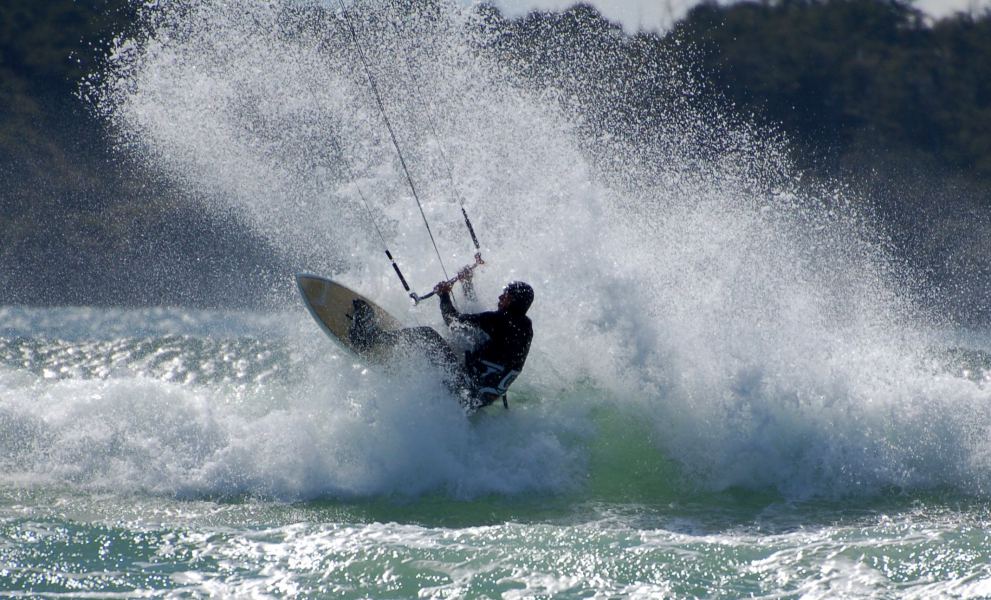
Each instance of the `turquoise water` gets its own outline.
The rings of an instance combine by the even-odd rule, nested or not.
[[[448,418],[449,434],[463,439],[456,457],[446,453],[435,429],[363,456],[364,439],[410,436],[404,421],[387,418],[391,399],[371,408],[349,406],[364,418],[344,420],[352,436],[335,444],[311,436],[315,432],[341,433],[339,389],[320,390],[306,381],[340,360],[348,363],[303,311],[266,315],[217,311],[0,308],[0,440],[4,448],[0,493],[0,587],[5,595],[39,597],[489,597],[516,598],[659,597],[984,597],[991,593],[991,517],[985,497],[959,485],[910,489],[889,485],[833,498],[820,490],[801,498],[760,484],[719,488],[693,480],[642,420],[590,387],[546,394],[524,379],[509,412],[497,407],[469,421],[452,398],[441,394],[418,408]],[[478,445],[487,453],[509,445],[557,452],[551,459],[512,454],[486,463],[473,453]],[[389,456],[402,468],[421,469],[417,478],[385,463]],[[576,413],[558,409],[566,403],[585,406]],[[427,457],[416,460],[404,455],[412,447]]]
[[[984,597],[989,588],[987,510],[975,506],[948,508],[939,501],[876,502],[874,506],[721,506],[719,502],[691,507],[648,507],[622,504],[560,507],[558,516],[540,500],[453,503],[445,500],[420,500],[413,507],[383,503],[367,506],[325,501],[286,506],[250,501],[230,503],[188,502],[115,496],[84,497],[55,492],[4,494],[4,590],[38,594],[77,594],[173,596],[442,597],[744,597]],[[58,508],[40,508],[51,501]]]

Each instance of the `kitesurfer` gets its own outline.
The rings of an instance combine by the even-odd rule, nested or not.
[[[385,344],[397,348],[411,348],[424,353],[429,360],[449,373],[448,384],[462,396],[464,406],[470,410],[486,406],[501,398],[507,407],[506,391],[520,373],[527,357],[532,339],[532,324],[526,314],[535,296],[530,284],[515,280],[507,285],[499,297],[496,311],[462,314],[455,307],[451,299],[452,282],[441,282],[433,289],[440,299],[440,307],[443,319],[451,329],[464,334],[471,342],[462,362],[449,343],[433,328],[424,326],[393,331],[383,331],[378,327],[371,307],[362,300],[355,300],[353,304],[352,325],[348,333],[351,343],[360,352]],[[460,281],[471,280],[471,270],[464,270],[459,277]]]
[[[498,299],[497,310],[471,314],[461,314],[453,304],[450,293],[454,283],[445,281],[438,284],[434,290],[439,295],[441,313],[446,324],[453,329],[462,331],[474,340],[473,347],[465,352],[463,368],[464,377],[472,396],[472,408],[487,406],[501,397],[506,404],[505,394],[508,388],[521,372],[528,354],[533,334],[531,321],[526,314],[534,298],[534,291],[529,284],[519,281],[509,282]],[[463,278],[470,281],[471,271],[466,271]]]

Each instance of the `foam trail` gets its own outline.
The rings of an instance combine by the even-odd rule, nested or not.
[[[559,442],[560,423],[551,427],[538,410],[470,423],[424,364],[414,362],[390,378],[373,373],[345,357],[328,353],[322,332],[312,331],[294,339],[322,348],[319,354],[285,357],[280,343],[243,339],[203,351],[203,338],[152,338],[133,343],[49,342],[45,352],[31,352],[22,340],[0,341],[0,382],[0,425],[3,431],[3,481],[20,485],[70,485],[81,489],[146,492],[184,497],[228,497],[246,495],[291,500],[319,497],[405,496],[442,490],[455,497],[471,497],[492,492],[559,491],[573,485],[576,453]],[[224,357],[247,370],[229,377],[216,364]],[[266,361],[266,356],[281,355],[290,367]],[[113,356],[112,368],[90,367]],[[28,369],[19,368],[22,356],[32,358]],[[149,360],[149,356],[165,355],[165,361]]]
[[[867,493],[889,486],[952,486],[982,494],[987,488],[988,393],[981,384],[933,370],[924,322],[900,290],[901,272],[855,202],[839,193],[802,192],[779,144],[692,103],[695,82],[672,76],[672,107],[649,148],[593,136],[576,122],[557,89],[536,87],[482,50],[489,34],[468,9],[444,1],[422,13],[401,14],[393,3],[359,2],[353,11],[363,41],[449,266],[470,262],[471,247],[430,129],[408,90],[411,67],[432,111],[443,116],[439,136],[490,262],[477,284],[482,298],[493,298],[507,279],[525,278],[537,288],[535,350],[518,385],[558,412],[561,427],[546,423],[538,438],[557,446],[585,408],[565,406],[584,385],[599,391],[595,402],[651,423],[660,451],[679,463],[694,487],[772,487],[792,495]],[[155,167],[212,198],[209,209],[233,211],[302,262],[354,285],[408,320],[438,324],[433,307],[408,308],[353,186],[368,193],[389,243],[415,288],[426,288],[441,275],[339,18],[292,2],[212,1],[190,5],[162,2],[144,8],[149,36],[120,43],[99,89],[99,106],[122,133],[122,140]],[[335,437],[324,431],[310,441],[315,472],[339,474],[346,464],[356,466],[345,487],[356,493],[381,491],[381,480],[362,478],[414,447],[423,459],[412,468],[434,486],[489,469],[494,482],[508,463],[488,464],[458,450],[492,441],[431,411],[409,411],[415,388],[396,389],[385,379],[356,380],[342,367],[332,396],[313,384],[312,402],[350,405],[349,422],[332,433],[350,440],[339,447],[315,440]],[[559,70],[597,90],[604,76],[595,65],[564,61]],[[577,463],[563,453],[551,465],[568,473]],[[432,437],[410,440],[408,419]],[[528,474],[537,477],[553,472],[546,464]],[[366,434],[382,446],[359,441]]]

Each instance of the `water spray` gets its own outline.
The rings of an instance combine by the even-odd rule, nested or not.
[[[477,266],[484,264],[480,252],[480,244],[465,208],[463,198],[455,191],[455,195],[460,204],[463,217],[476,251],[474,263],[465,267],[453,278],[449,277],[438,247],[421,202],[420,198],[391,122],[385,109],[383,101],[354,27],[343,0],[338,0],[345,21],[363,69],[398,156],[399,160],[429,236],[445,278],[445,283],[465,282]],[[435,290],[421,296],[411,290],[397,263],[393,259],[387,248],[386,253],[403,286],[415,304],[434,295]],[[452,168],[445,154],[441,148],[441,155],[447,166],[449,178],[453,189],[455,185]],[[436,130],[432,129],[435,138],[437,138]],[[431,128],[435,127],[431,118]]]

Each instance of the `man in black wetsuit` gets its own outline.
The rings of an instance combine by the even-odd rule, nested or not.
[[[360,353],[383,346],[424,353],[429,360],[449,373],[448,384],[455,391],[462,392],[463,404],[471,410],[486,406],[501,398],[507,407],[506,391],[522,370],[532,339],[532,324],[526,313],[535,297],[532,287],[519,281],[507,284],[499,298],[497,310],[473,314],[460,314],[454,306],[450,294],[453,283],[446,282],[439,283],[434,290],[439,296],[441,312],[446,324],[473,339],[473,347],[465,353],[463,364],[448,342],[433,328],[424,326],[385,332],[378,327],[371,308],[360,299],[353,302],[352,325],[349,330],[349,338],[353,347]],[[471,271],[464,271],[462,279],[470,280]]]
[[[454,306],[450,295],[452,284],[445,281],[434,287],[440,298],[440,308],[445,322],[449,327],[466,329],[476,340],[474,347],[466,352],[463,370],[463,380],[472,398],[471,408],[486,406],[501,398],[507,407],[506,391],[520,373],[527,357],[532,339],[532,324],[526,314],[534,298],[533,287],[523,282],[515,281],[508,284],[499,297],[497,310],[471,314],[460,314]]]

